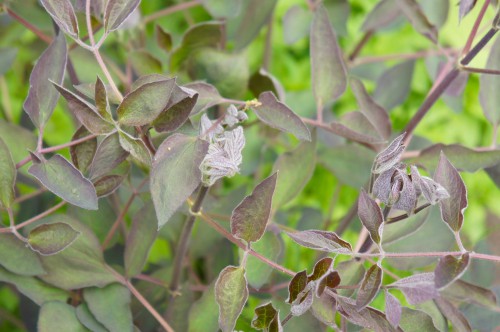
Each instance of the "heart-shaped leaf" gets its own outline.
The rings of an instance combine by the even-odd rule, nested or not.
[[[67,223],[59,222],[60,223],[47,224],[41,225],[31,230],[28,236],[28,243],[31,249],[43,255],[53,255],[58,253],[70,246],[76,239],[81,234]]]

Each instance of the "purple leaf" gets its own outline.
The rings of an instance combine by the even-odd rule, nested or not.
[[[253,242],[257,242],[265,232],[271,211],[272,201],[278,173],[274,173],[257,185],[251,195],[247,196],[243,200],[233,211],[231,217],[231,233],[238,238],[244,240],[248,243]]]
[[[83,174],[70,163],[60,155],[54,155],[51,159],[41,161],[41,163],[34,163],[27,171],[35,177],[49,190],[66,201],[82,208],[92,210],[98,210],[98,205],[96,192],[92,183],[82,175]]]
[[[465,253],[459,258],[449,255],[442,257],[439,261],[434,272],[435,278],[435,284],[436,288],[441,289],[445,288],[456,280],[460,278],[466,270],[469,264],[469,254]]]
[[[326,288],[334,289],[336,287],[340,284],[341,280],[339,273],[337,271],[333,271],[324,275],[318,280],[316,289],[316,293],[318,297],[321,297],[324,292]]]
[[[287,232],[286,234],[299,244],[305,247],[321,251],[336,253],[348,253],[352,252],[352,248],[350,244],[339,237],[336,233],[328,231],[314,230],[308,230],[299,232],[289,233]]]
[[[310,288],[312,288],[311,284],[307,284],[309,285],[305,287],[307,288],[301,292],[298,296],[296,300],[292,303],[291,308],[291,312],[293,316],[301,316],[311,308],[314,298],[314,291]]]
[[[216,301],[219,307],[219,328],[224,332],[233,332],[237,320],[248,298],[249,293],[245,273],[245,269],[242,267],[228,266],[221,271],[215,285],[215,295]]]
[[[327,11],[321,3],[316,6],[311,27],[310,38],[311,76],[313,91],[317,106],[322,109],[330,102],[339,98],[345,91],[347,83],[347,73],[346,66],[344,62],[342,52],[339,46],[335,32],[329,20]]]
[[[410,91],[413,76],[415,61],[413,60],[408,60],[392,67],[387,70],[377,79],[375,92],[374,92],[373,96],[376,101],[387,110],[390,111],[405,101]],[[396,7],[399,0],[392,1]]]
[[[468,205],[467,198],[467,191],[464,183],[460,175],[453,165],[449,161],[443,153],[441,153],[438,165],[434,175],[434,180],[443,186],[447,191],[450,197],[439,202],[442,220],[455,232],[460,231],[463,223],[463,214]]]
[[[57,223],[45,224],[39,226],[30,231],[28,238],[29,247],[42,255],[53,255],[60,252],[72,244],[81,233],[72,228],[68,223],[58,222]]]
[[[105,119],[108,121],[113,122],[113,118],[112,117],[107,95],[107,91],[105,86],[101,79],[97,76],[95,87],[95,102],[98,113]]]
[[[136,159],[142,167],[149,168],[152,162],[152,156],[150,150],[146,146],[143,140],[134,137],[124,131],[120,130],[118,133],[119,142],[121,146],[125,151],[129,152],[132,157]]]
[[[396,165],[397,165],[401,158],[401,156],[404,151],[405,147],[403,144],[404,139],[406,134],[404,133],[397,137],[382,151],[376,156],[375,161],[375,166],[373,170],[373,174],[380,174],[385,172],[389,170]]]
[[[460,0],[459,3],[459,21],[460,21],[473,9],[477,2],[477,0]]]
[[[416,207],[417,202],[417,198],[416,189],[414,185],[406,172],[406,169],[402,170],[396,169],[394,180],[395,184],[392,189],[397,191],[398,200],[393,204],[393,208],[401,210],[406,211],[408,215],[411,215]]]
[[[285,99],[285,93],[284,88],[278,79],[266,70],[262,68],[257,71],[250,77],[249,86],[250,91],[252,92],[254,96],[258,96],[262,93],[267,91],[271,91],[276,96],[278,100],[284,103]]]
[[[403,13],[408,19],[416,31],[430,39],[433,43],[437,43],[438,32],[435,26],[430,23],[427,17],[426,17],[419,4],[416,0],[398,0],[397,4]]]
[[[314,298],[313,304],[310,308],[310,310],[314,317],[315,317],[324,324],[328,326],[336,326],[336,312],[337,302],[334,297],[324,292],[321,296]]]
[[[329,124],[330,126],[329,131],[337,135],[359,143],[380,144],[386,141],[381,137],[365,115],[357,111],[344,114],[340,120],[340,122],[333,122]]]
[[[93,181],[94,186],[96,190],[97,197],[103,197],[108,195],[114,192],[122,183],[126,176],[129,172],[130,168],[130,162],[126,162],[122,164],[124,170],[122,175],[115,175],[113,174],[109,175],[105,175]]]
[[[289,295],[287,300],[286,301],[291,304],[292,303],[297,300],[297,298],[302,292],[306,287],[308,282],[308,278],[306,270],[297,273],[291,280],[288,287]]]
[[[382,233],[384,221],[383,217],[382,212],[378,204],[368,195],[364,189],[361,189],[359,198],[358,203],[358,215],[362,223],[368,231],[373,242],[380,245]]]
[[[436,288],[434,280],[434,273],[422,273],[407,277],[399,280],[388,286],[393,287],[400,289],[405,295],[409,303],[413,305],[417,304],[422,303],[440,296]]]
[[[401,317],[402,311],[402,307],[398,299],[396,298],[386,290],[385,292],[386,308],[386,317],[393,327],[396,328],[398,327]]]
[[[109,0],[106,6],[104,16],[104,25],[106,33],[113,31],[119,28],[122,23],[127,19],[138,6],[141,0]]]
[[[69,35],[74,38],[78,38],[79,31],[78,26],[77,19],[74,10],[73,6],[69,0],[41,0],[42,5],[61,29],[62,30]]]
[[[472,332],[472,329],[466,317],[462,313],[459,309],[458,309],[452,304],[446,300],[442,298],[435,299],[435,301],[441,312],[449,321],[453,325],[454,330],[459,331],[468,332]]]
[[[164,111],[163,110],[153,122],[156,131],[161,132],[170,132],[174,131],[183,125],[188,119],[198,99],[198,93],[194,90],[176,85],[172,93],[169,103]],[[175,103],[176,104],[170,105],[174,99]]]
[[[163,226],[199,185],[201,181],[201,172],[199,168],[201,162],[207,153],[208,145],[206,141],[201,140],[181,134],[174,134],[166,139],[159,147],[154,158],[151,174],[151,192],[157,215],[159,228]]]
[[[484,115],[493,126],[498,126],[500,123],[500,112],[498,108],[500,101],[500,94],[498,94],[500,87],[500,75],[480,75],[480,92],[479,96]],[[496,39],[490,51],[488,59],[485,67],[491,70],[500,70],[500,39]]]
[[[311,281],[315,281],[319,279],[329,271],[333,263],[333,258],[329,257],[324,258],[317,261],[314,267],[313,272],[309,277],[308,275],[308,282]]]
[[[412,165],[411,167],[411,174],[412,182],[417,190],[417,195],[421,193],[425,198],[428,202],[434,205],[443,199],[449,198],[450,197],[447,191],[441,185],[430,178],[423,176],[421,176],[416,166]]]
[[[284,42],[289,45],[291,45],[305,37],[309,34],[311,23],[312,17],[311,12],[302,6],[297,4],[289,8],[283,17],[283,30]]]
[[[361,30],[365,32],[377,30],[385,27],[394,22],[396,18],[400,17],[401,11],[396,2],[399,0],[383,0],[378,2],[376,6],[372,10],[366,17],[361,28]]]
[[[494,292],[488,289],[466,282],[462,280],[457,280],[450,284],[444,289],[440,291],[441,295],[445,297],[456,301],[473,303],[483,307],[493,309],[497,308],[497,300],[496,296]]]
[[[377,295],[381,285],[382,279],[382,269],[376,264],[368,269],[360,286],[356,300],[356,309],[359,311],[366,307],[375,297]]]
[[[358,310],[353,299],[348,298],[340,296],[337,296],[337,300],[339,305],[338,308],[339,313],[346,318],[352,323],[368,328],[375,331],[397,331],[390,324],[385,317],[383,313],[373,308],[368,307]]]
[[[271,302],[256,307],[254,311],[254,318],[252,319],[251,326],[258,330],[263,330],[271,332],[271,331],[276,332],[281,332],[283,329],[280,322],[279,317],[279,312],[273,306]]]
[[[96,179],[108,173],[120,164],[128,157],[129,153],[122,148],[120,144],[119,137],[118,133],[114,133],[105,137],[100,143],[97,149],[90,168],[90,179]]]
[[[311,135],[308,128],[294,112],[284,104],[277,100],[276,96],[272,92],[268,91],[260,94],[259,98],[260,106],[251,108],[259,119],[266,124],[281,131],[291,133],[300,140],[311,141]]]
[[[76,145],[72,145],[70,148],[70,152],[71,158],[73,165],[84,174],[91,164],[96,152],[97,146],[97,139],[95,137],[91,139]],[[73,136],[72,141],[91,135],[91,134],[84,126],[80,126]]]
[[[9,149],[6,143],[0,138],[0,207],[9,208],[14,200],[15,196],[14,190],[16,179],[17,171]]]
[[[185,85],[184,87],[194,90],[198,92],[198,96],[196,104],[192,112],[192,115],[198,114],[200,112],[221,102],[222,102],[223,98],[218,91],[217,88],[210,84],[203,82],[193,82]]]
[[[23,105],[24,109],[37,128],[44,127],[51,115],[57,103],[59,96],[58,92],[54,90],[49,81],[50,80],[61,84],[63,80],[67,58],[67,52],[66,41],[64,36],[61,32],[43,53],[38,60],[31,73],[30,78],[30,87],[28,96]]]

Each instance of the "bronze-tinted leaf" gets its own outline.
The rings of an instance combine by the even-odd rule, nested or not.
[[[69,35],[74,38],[78,38],[79,31],[77,19],[71,1],[67,0],[41,0],[42,5],[61,29],[63,31]]]
[[[435,302],[439,308],[441,312],[449,321],[452,325],[456,331],[471,332],[473,331],[466,317],[462,313],[461,311],[448,301],[442,298],[437,298],[439,299],[435,299]]]
[[[110,172],[121,163],[128,157],[129,153],[122,148],[119,139],[119,133],[114,133],[105,137],[100,143],[98,147],[92,162],[90,169],[90,176],[92,179],[96,179]]]
[[[115,30],[119,28],[122,23],[127,19],[138,6],[141,0],[109,0],[107,3],[104,14],[104,25],[106,32],[110,32]]]
[[[291,233],[287,233],[294,241],[301,245],[312,249],[329,252],[336,253],[350,253],[352,249],[351,245],[347,242],[341,239],[336,233],[328,231],[314,230],[307,230],[305,231],[295,232]]]
[[[224,332],[233,332],[237,320],[248,298],[249,293],[245,273],[244,267],[226,266],[220,273],[215,285],[215,295],[216,301],[219,307],[219,328]]]
[[[194,82],[186,84],[184,87],[194,90],[198,92],[198,96],[196,104],[192,112],[192,115],[196,114],[223,101],[222,97],[218,91],[217,88],[210,84],[201,81],[199,82]]]
[[[385,298],[386,308],[385,306],[386,313],[386,317],[393,327],[396,328],[398,327],[401,318],[402,312],[402,308],[401,304],[397,298],[393,296],[390,292],[386,290],[385,293]]]
[[[124,165],[122,167],[118,167],[119,171],[123,171],[123,174],[117,175],[115,174],[105,175],[93,181],[94,186],[96,190],[97,197],[103,197],[108,195],[114,192],[122,183],[130,169],[130,163],[126,161],[118,166]]]
[[[418,32],[430,39],[433,43],[437,43],[437,36],[438,32],[435,26],[430,23],[427,17],[426,17],[419,4],[416,0],[398,0],[397,4],[401,10],[408,19],[417,32]]]
[[[107,91],[105,86],[101,79],[97,76],[95,87],[95,91],[94,98],[96,106],[98,112],[102,117],[108,121],[113,122],[113,120],[107,94]]]
[[[0,207],[9,208],[13,201],[15,197],[14,189],[16,178],[16,168],[9,149],[5,142],[0,138]]]
[[[314,267],[313,272],[309,277],[308,275],[308,281],[314,281],[319,279],[329,271],[333,263],[333,258],[329,257],[324,258],[317,261]]]
[[[382,212],[378,204],[368,195],[364,189],[361,189],[359,198],[358,203],[358,215],[361,221],[368,231],[373,242],[380,245],[384,222]]]
[[[95,155],[97,148],[97,139],[95,136],[94,138],[70,147],[70,152],[71,158],[73,165],[83,173],[89,168]],[[91,135],[91,134],[84,126],[80,126],[72,137],[72,141],[74,141],[85,137]]]
[[[281,323],[279,319],[279,311],[274,308],[271,302],[256,307],[254,311],[254,317],[251,324],[253,328],[258,330],[273,331],[282,331]],[[276,327],[272,327],[272,325],[277,325]]]
[[[439,261],[434,272],[435,278],[435,282],[436,288],[441,289],[445,288],[463,275],[468,267],[470,258],[468,253],[465,253],[459,258],[449,255],[442,257]]]
[[[141,166],[148,168],[151,166],[152,160],[152,156],[150,151],[142,140],[138,138],[134,137],[126,132],[121,130],[118,132],[118,136],[121,147],[126,151],[130,153],[134,159],[138,161]]]
[[[256,242],[261,238],[265,231],[271,211],[272,199],[276,185],[276,180],[279,173],[274,173],[257,185],[251,195],[247,196],[234,210],[231,216],[231,233],[236,237],[246,241],[247,243]]]
[[[382,270],[379,266],[375,264],[367,270],[367,271],[360,286],[356,300],[356,307],[358,311],[366,307],[375,297],[377,295],[381,285],[382,279]]]
[[[197,91],[189,88],[178,86],[176,85],[173,90],[169,101],[166,108],[158,116],[152,123],[156,131],[161,132],[171,132],[181,127],[188,119],[196,103],[197,103],[198,95]]]
[[[173,43],[171,34],[166,31],[159,25],[155,25],[156,37],[156,41],[158,46],[162,49],[167,52],[170,52],[172,48]]]
[[[65,249],[69,246],[76,240],[80,233],[74,229],[67,223],[59,222],[57,223],[41,225],[31,230],[28,236],[28,243],[31,249],[43,255],[53,255],[58,253]]]
[[[289,295],[287,300],[286,301],[291,304],[297,300],[297,298],[301,292],[305,289],[308,282],[308,278],[306,270],[297,273],[291,280],[288,287]]]
[[[316,293],[318,297],[321,297],[324,292],[326,288],[334,289],[336,287],[340,284],[341,280],[339,273],[336,271],[332,271],[322,276],[318,281],[316,289]]]
[[[285,102],[285,92],[283,87],[279,80],[265,69],[261,68],[253,74],[250,78],[249,84],[248,88],[252,91],[253,95],[257,97],[262,93],[269,91],[275,94],[278,100]]]

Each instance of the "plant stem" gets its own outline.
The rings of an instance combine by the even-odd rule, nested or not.
[[[21,196],[17,197],[14,201],[14,204],[18,204],[25,201],[35,197],[47,191],[45,188],[41,188],[31,193]]]
[[[11,10],[11,9],[7,8],[7,13],[13,18],[23,25],[36,35],[42,40],[47,43],[51,43],[52,41],[52,37],[46,35],[40,30],[28,22]]]
[[[490,0],[485,0],[485,1],[481,10],[477,17],[466,43],[462,51],[463,56],[464,55],[469,52],[471,47],[474,39],[478,31],[480,24],[482,21],[484,17],[486,11],[490,3]]]
[[[352,62],[353,61],[355,60],[363,48],[370,39],[372,36],[374,31],[372,30],[370,30],[366,32],[362,38],[355,47],[351,54],[349,55],[348,60]]]
[[[407,214],[403,214],[392,218],[387,218],[386,223],[387,224],[391,224],[408,218],[410,216]],[[414,210],[414,214],[416,214],[421,211],[430,206],[432,205],[430,203],[426,203],[418,207]]]
[[[467,251],[464,247],[461,239],[459,231],[455,231],[454,234],[459,250],[463,253],[467,252]]]
[[[143,22],[145,24],[146,24],[157,19],[162,17],[167,16],[173,13],[189,9],[189,8],[197,6],[201,4],[201,0],[194,0],[192,1],[184,2],[167,8],[156,12],[150,15],[144,17]]]
[[[65,201],[61,201],[61,202],[47,210],[42,213],[35,216],[15,226],[15,229],[18,230],[49,215],[57,210],[66,204],[66,202]],[[12,231],[8,228],[2,228],[1,230],[0,228],[0,233],[7,233]]]
[[[11,208],[7,208],[7,210],[9,218],[10,231],[20,240],[23,242],[27,243],[28,241],[27,239],[20,234],[19,233],[16,228],[15,225],[14,217],[13,212]]]
[[[286,325],[289,320],[293,317],[292,313],[291,312],[282,320],[281,324],[282,326]]]
[[[478,68],[474,67],[462,66],[460,69],[464,71],[475,73],[485,74],[492,75],[500,75],[500,70],[489,69],[485,68]]]
[[[407,60],[416,59],[433,56],[440,55],[445,55],[447,54],[452,55],[458,52],[457,50],[450,48],[445,48],[438,50],[426,50],[413,53],[390,54],[378,56],[369,56],[358,58],[349,63],[349,67],[354,67],[366,64],[396,60]]]

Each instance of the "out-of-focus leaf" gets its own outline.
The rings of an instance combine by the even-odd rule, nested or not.
[[[153,204],[148,202],[142,209],[140,209],[134,217],[132,223],[126,242],[125,247],[124,259],[126,275],[129,277],[135,276],[141,272],[146,262],[150,250],[157,236],[157,230],[158,230],[156,217]]]
[[[29,168],[28,172],[36,178],[49,190],[66,201],[74,205],[81,207],[85,209],[94,210],[98,209],[98,202],[95,189],[91,182],[83,176],[81,172],[60,155],[54,155],[51,159],[42,161],[39,163],[35,163]]]
[[[117,113],[120,124],[131,126],[140,126],[148,124],[152,121],[164,110],[167,105],[175,85],[175,79],[166,79],[148,83],[142,85],[125,96],[122,102],[117,109]]]
[[[146,50],[139,50],[131,52],[128,54],[132,67],[137,74],[138,75],[147,75],[162,72],[162,62],[152,54]]]
[[[28,236],[28,243],[31,249],[43,255],[51,255],[56,254],[64,250],[74,242],[80,234],[69,225],[65,223],[59,222],[60,223],[47,224],[41,225],[31,230]]]
[[[365,274],[365,269],[362,263],[353,259],[354,260],[345,261],[340,263],[336,266],[336,270],[340,273],[341,280],[340,286],[351,285],[355,285],[360,283],[363,278]],[[346,296],[350,296],[354,293],[354,289],[339,289],[338,292],[341,295]]]
[[[240,12],[242,4],[242,0],[202,0],[203,5],[211,15],[215,18],[232,18],[238,16]]]
[[[208,142],[181,134],[174,134],[166,139],[160,146],[157,151],[154,159],[151,174],[151,189],[152,197],[155,207],[158,220],[158,228],[164,225],[176,211],[199,185],[201,181],[201,173],[199,169],[200,164],[208,150]]]
[[[386,308],[385,306],[387,320],[389,321],[394,328],[397,328],[399,324],[401,318],[402,312],[402,307],[398,299],[391,294],[391,293],[386,290],[385,293],[385,300]]]
[[[418,0],[420,6],[425,16],[428,18],[429,22],[437,28],[441,28],[445,24],[447,20],[450,7],[450,0],[433,1],[435,0]]]
[[[290,237],[296,242],[301,245],[312,249],[329,252],[336,253],[348,253],[352,251],[351,245],[347,242],[338,237],[336,233],[328,231],[314,230],[307,230],[298,232],[288,233],[286,234]]]
[[[176,86],[173,91],[171,98],[165,110],[154,120],[153,124],[157,132],[170,132],[174,131],[180,127],[186,122],[198,99],[198,94],[195,90],[183,87]]]
[[[347,70],[343,58],[342,52],[338,44],[336,35],[329,20],[327,12],[323,5],[320,4],[316,6],[311,27],[310,40],[311,74],[313,91],[318,107],[324,108],[330,101],[338,99],[345,91],[347,83]]]
[[[356,300],[356,306],[358,311],[370,304],[377,294],[380,288],[382,279],[382,270],[379,266],[375,264],[367,270],[367,271],[360,286]]]
[[[466,270],[469,264],[469,254],[465,253],[459,258],[449,255],[442,257],[439,261],[434,272],[435,278],[435,284],[436,288],[441,289],[445,288],[456,280],[460,278]]]
[[[358,310],[353,299],[338,296],[337,299],[339,304],[338,309],[340,314],[346,318],[352,323],[377,331],[396,331],[388,321],[383,313],[373,308],[369,307],[362,308],[361,310]]]
[[[251,323],[252,327],[258,330],[263,330],[271,332],[271,331],[276,332],[283,330],[281,323],[279,319],[279,311],[274,308],[271,302],[256,307],[254,311],[254,317]]]
[[[235,208],[231,216],[231,233],[238,238],[244,240],[248,243],[253,242],[257,242],[263,235],[267,226],[268,220],[271,212],[272,200],[278,174],[274,173],[257,185],[251,195],[245,197],[243,201]]]
[[[215,298],[214,283],[212,283],[205,292],[204,291],[200,299],[192,304],[189,314],[188,319],[189,323],[189,327],[188,332],[197,332],[201,331],[214,332],[218,331],[218,310]]]
[[[123,149],[131,154],[142,166],[147,168],[151,166],[152,162],[152,157],[151,153],[142,140],[134,137],[126,132],[122,131],[119,131],[118,134],[120,144]]]
[[[102,117],[108,121],[112,122],[113,120],[109,104],[106,87],[105,86],[101,79],[97,76],[95,87],[95,91],[94,96],[96,107],[98,112]]]
[[[405,295],[407,299],[410,304],[418,304],[429,300],[434,299],[439,296],[439,294],[436,288],[434,280],[434,273],[422,273],[407,277],[399,280],[389,285],[389,287],[394,287],[400,289]]]
[[[366,192],[362,187],[358,202],[358,215],[361,221],[368,231],[373,242],[380,245],[384,222],[383,214],[379,206]]]
[[[88,130],[94,134],[106,134],[111,132],[115,129],[114,125],[110,122],[104,119],[98,112],[93,105],[90,104],[72,92],[57,84],[52,82],[56,88],[66,100],[68,104],[69,109]]]
[[[249,88],[257,98],[262,92],[271,91],[276,96],[278,100],[284,102],[285,98],[285,93],[284,89],[282,85],[278,80],[278,79],[264,69],[262,68],[251,76],[249,83]]]
[[[348,0],[337,0],[335,1],[330,1],[324,2],[324,5],[327,10],[330,20],[337,35],[342,36],[348,36],[347,26],[347,22],[351,15],[351,6]]]
[[[0,138],[0,207],[6,208],[10,208],[11,205],[15,197],[14,189],[16,178],[16,168],[9,149],[6,143]]]
[[[217,89],[213,85],[203,82],[194,82],[185,85],[185,87],[194,90],[198,92],[198,97],[197,102],[192,112],[193,115],[198,113],[222,101],[222,97],[219,93]]]
[[[83,173],[89,168],[96,153],[97,147],[97,138],[94,138],[70,147],[70,152],[71,158],[73,165]],[[91,135],[91,134],[84,126],[80,126],[73,136],[71,141],[74,141],[85,137]]]
[[[286,301],[291,304],[292,303],[296,301],[298,297],[303,291],[305,289],[308,282],[308,278],[306,270],[303,270],[303,271],[296,273],[294,277],[291,280],[288,287],[289,295],[287,300]]]
[[[25,111],[30,117],[33,123],[39,128],[44,127],[51,115],[57,103],[59,96],[58,92],[50,85],[49,80],[61,84],[63,80],[67,58],[67,49],[64,34],[60,33],[43,53],[38,60],[31,73],[30,78],[30,87],[28,96],[25,101],[23,106]]]
[[[106,332],[108,331],[95,317],[90,311],[87,304],[86,303],[82,303],[76,307],[76,315],[78,319],[85,327],[94,332]]]
[[[398,0],[380,0],[377,4],[373,9],[367,16],[361,28],[361,30],[365,32],[377,30],[387,26],[393,22],[401,15],[401,11],[397,3]]]
[[[498,126],[500,122],[500,112],[497,106],[500,104],[500,94],[498,94],[500,87],[500,75],[481,75],[480,80],[480,92],[479,97],[481,105],[482,106],[484,115],[493,126]],[[500,70],[500,39],[497,39],[494,43],[492,47],[487,61],[486,68],[493,70]]]
[[[227,23],[227,29],[228,39],[234,43],[235,49],[240,50],[244,49],[257,35],[263,26],[263,25],[267,23],[271,16],[278,0],[241,0],[242,4],[241,9],[238,16],[230,19]]]
[[[305,37],[309,34],[312,17],[311,12],[302,6],[298,5],[293,5],[295,6],[290,7],[283,17],[283,26],[284,40],[286,44],[290,45]]]
[[[311,135],[308,128],[296,114],[284,104],[277,100],[276,96],[272,92],[268,91],[269,92],[263,92],[259,97],[260,106],[252,108],[252,109],[260,120],[266,124],[281,131],[294,134],[299,140],[311,141]]]
[[[41,0],[41,3],[46,10],[61,29],[62,30],[69,35],[74,38],[78,38],[79,31],[77,19],[71,1],[67,0]]]
[[[333,258],[329,257],[325,257],[317,262],[316,263],[314,267],[313,272],[309,277],[308,275],[308,281],[314,281],[320,279],[323,275],[329,271],[333,262]]]
[[[431,317],[423,311],[410,309],[410,308],[403,307],[402,310],[401,319],[399,324],[401,328],[406,332],[418,332],[422,331],[437,332],[439,331],[435,326],[433,321]]]
[[[77,332],[86,332],[87,330],[79,321],[76,315],[75,308],[70,305],[63,302],[55,301],[52,301],[45,303],[41,306],[37,326],[37,330],[40,332],[66,331]]]
[[[389,68],[377,81],[376,88],[373,96],[376,101],[388,111],[399,105],[405,101],[409,93],[413,75],[415,60],[409,60]]]
[[[477,2],[477,0],[460,0],[459,3],[459,22],[463,18],[473,9]]]
[[[403,13],[407,18],[415,29],[418,32],[430,39],[433,43],[437,43],[437,36],[438,32],[435,26],[430,23],[427,17],[426,17],[419,4],[416,0],[402,0],[397,2],[397,4]]]
[[[333,122],[329,124],[330,128],[329,131],[337,135],[359,143],[378,144],[384,143],[385,140],[379,136],[376,130],[369,121],[362,113],[356,111],[354,112],[350,112],[343,115],[340,122]]]
[[[107,3],[104,14],[104,26],[106,32],[110,32],[116,30],[132,13],[138,6],[141,0],[109,0]]]
[[[386,223],[383,228],[383,245],[387,245],[402,239],[414,233],[421,228],[428,218],[430,213],[430,209],[425,209],[425,210],[411,216],[406,219],[402,222]]]
[[[444,289],[442,289],[440,293],[446,297],[462,302],[470,302],[490,309],[497,308],[497,299],[495,293],[488,289],[466,282],[462,280],[456,280],[450,284]]]
[[[468,204],[467,199],[467,191],[464,183],[459,173],[446,157],[442,151],[441,153],[439,162],[434,175],[434,180],[446,189],[450,196],[449,198],[441,200],[439,203],[440,207],[442,220],[455,232],[460,231],[464,218],[463,214]]]
[[[0,137],[9,148],[14,162],[17,163],[23,159],[28,155],[28,151],[32,151],[36,148],[36,144],[37,140],[34,134],[23,127],[19,126],[9,123],[2,119],[0,119]]]
[[[0,48],[0,76],[4,75],[10,68],[16,57],[18,50],[14,48]]]
[[[457,331],[472,332],[472,329],[466,317],[462,314],[463,313],[452,304],[446,300],[442,298],[438,298],[434,301],[438,306],[440,310],[443,314]]]
[[[336,301],[334,297],[326,293],[325,293],[319,297],[314,298],[313,304],[310,309],[312,314],[320,321],[324,324],[328,326],[336,326]]]
[[[12,234],[4,233],[0,233],[0,265],[9,271],[20,276],[33,276],[45,274],[45,271],[38,256],[27,247],[25,243],[20,240]]]
[[[96,88],[95,83],[81,83],[83,84],[74,85],[75,89],[86,97],[92,99],[96,98],[95,97],[95,90]],[[122,97],[117,95],[115,91],[113,91],[113,90],[109,84],[104,84],[109,102],[117,105],[120,104]]]
[[[110,331],[133,331],[132,313],[130,307],[131,298],[129,290],[124,286],[117,283],[113,283],[101,288],[93,287],[84,289],[83,296],[90,310],[97,320],[102,324]]]
[[[167,52],[170,52],[172,48],[173,43],[171,34],[164,30],[160,25],[156,25],[155,27],[156,35],[156,41],[158,46],[162,49]]]
[[[106,174],[112,170],[126,159],[129,153],[122,148],[119,140],[118,133],[113,133],[113,134],[106,136],[100,143],[94,156],[90,170],[90,175],[92,179],[95,179],[102,176]]]
[[[312,176],[316,164],[315,145],[315,139],[311,142],[303,142],[293,151],[285,153],[278,158],[273,167],[273,172],[279,171],[279,175],[273,199],[273,209],[275,210],[291,200],[299,193],[300,193]]]
[[[224,332],[233,332],[237,320],[247,300],[249,295],[245,273],[245,268],[243,267],[228,266],[220,272],[219,276],[215,284],[215,295],[216,301],[219,307],[219,328]]]

